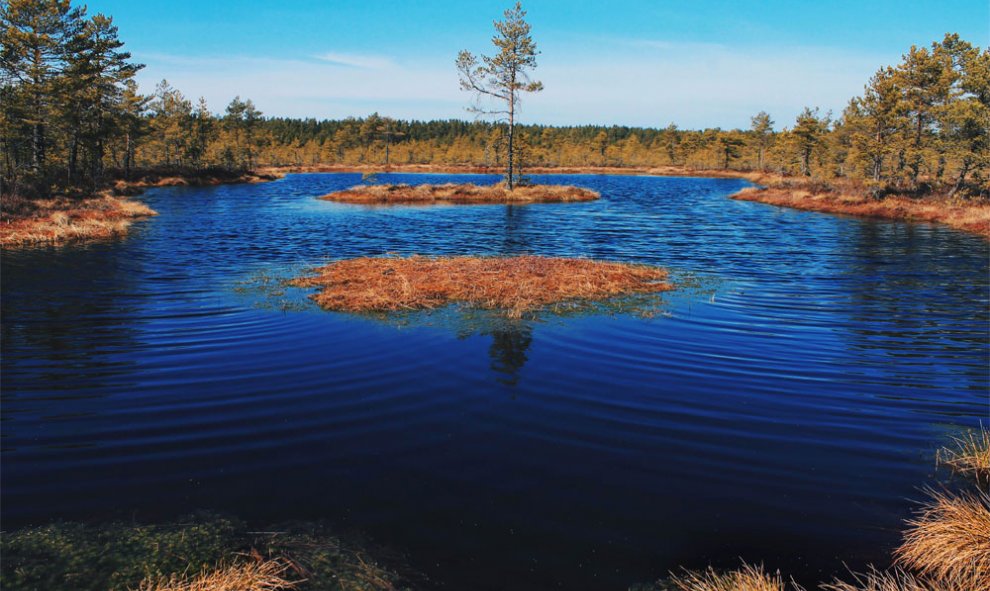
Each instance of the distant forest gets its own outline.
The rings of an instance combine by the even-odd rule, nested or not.
[[[0,5],[0,176],[5,194],[45,195],[81,187],[92,187],[148,169],[191,170],[213,168],[244,170],[263,166],[427,164],[501,167],[507,156],[504,126],[487,121],[399,121],[378,114],[340,120],[268,118],[250,101],[236,97],[218,114],[203,99],[193,100],[163,81],[148,95],[139,90],[133,78],[143,66],[133,62],[109,16],[93,15],[65,0],[11,0]],[[663,127],[519,125],[514,153],[523,166],[687,167],[697,169],[759,170],[829,180],[850,179],[879,196],[888,192],[988,195],[990,167],[990,49],[980,49],[952,34],[929,46],[911,47],[899,65],[881,68],[840,114],[807,108],[793,121],[775,122],[768,113],[755,113],[748,129],[685,130],[673,124]]]

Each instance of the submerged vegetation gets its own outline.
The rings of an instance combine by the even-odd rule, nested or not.
[[[464,184],[419,185],[413,186],[405,184],[393,185],[377,185],[357,186],[320,197],[326,200],[358,204],[471,204],[492,203],[515,204],[588,201],[599,199],[600,195],[594,191],[573,186],[545,185],[517,186],[511,190],[506,183],[490,186],[480,186],[468,183]]]
[[[213,514],[197,514],[172,523],[149,525],[122,523],[95,525],[63,523],[4,532],[0,568],[0,586],[7,591],[203,591],[271,591],[290,588],[302,591],[395,591],[409,587],[410,583],[395,570],[369,557],[367,548],[341,539],[320,523],[292,523],[266,527],[264,532],[254,531],[240,520]]]
[[[413,256],[408,258],[390,257],[379,258],[367,257],[338,261],[315,270],[316,275],[293,280],[291,284],[298,287],[320,287],[321,291],[311,297],[323,309],[350,312],[382,312],[433,309],[460,303],[469,308],[504,310],[512,318],[550,306],[568,306],[590,300],[599,300],[625,295],[662,292],[673,289],[665,269],[644,265],[577,259],[530,256],[502,257],[435,257]]]

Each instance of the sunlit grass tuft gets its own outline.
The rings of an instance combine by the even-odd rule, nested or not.
[[[765,571],[763,565],[751,565],[744,563],[739,569],[721,572],[710,567],[703,571],[695,571],[687,570],[680,574],[672,574],[667,582],[667,587],[679,591],[785,591],[787,587],[779,571],[771,574]]]
[[[976,591],[981,588],[976,580],[959,576],[951,578],[929,578],[921,577],[899,568],[883,571],[871,568],[867,573],[852,574],[852,580],[848,582],[837,579],[832,583],[820,585],[823,591]]]
[[[964,492],[954,494],[930,491],[931,498],[923,507],[919,515],[910,521],[901,546],[895,550],[894,556],[898,563],[924,576],[949,581],[963,580],[972,581],[981,589],[990,589],[990,497],[984,491]]]
[[[272,559],[269,560],[252,560],[205,569],[193,576],[176,574],[166,577],[149,577],[140,584],[137,591],[277,591],[295,588],[297,583],[285,578],[290,567],[284,560]]]

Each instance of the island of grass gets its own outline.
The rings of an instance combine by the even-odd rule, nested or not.
[[[481,186],[470,183],[460,184],[449,183],[415,185],[399,184],[361,185],[322,196],[321,199],[352,204],[377,205],[405,204],[412,205],[457,204],[515,204],[571,202],[592,201],[600,198],[599,193],[588,189],[565,185],[527,185],[510,188],[504,183],[486,186]]]
[[[509,317],[517,317],[552,305],[603,300],[620,296],[657,293],[673,289],[665,269],[653,266],[583,259],[534,256],[494,257],[456,256],[452,257],[411,256],[407,257],[364,257],[338,261],[315,270],[315,275],[294,279],[289,284],[298,287],[318,287],[322,290],[310,297],[326,310],[364,313],[426,310],[440,308],[450,304],[459,304],[472,308],[504,311]]]

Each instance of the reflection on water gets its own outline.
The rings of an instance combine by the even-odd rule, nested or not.
[[[527,352],[532,342],[532,330],[525,326],[519,326],[514,328],[498,330],[491,333],[492,339],[492,344],[490,348],[491,364],[492,369],[500,374],[499,381],[507,385],[514,386],[519,382],[519,374],[527,360]]]
[[[654,579],[677,567],[735,566],[740,556],[793,574],[808,584],[872,562],[882,565],[931,470],[931,453],[947,436],[984,419],[990,378],[988,246],[983,239],[940,227],[841,218],[725,199],[742,180],[593,176],[544,176],[540,181],[577,184],[600,191],[604,199],[593,203],[492,206],[366,208],[319,201],[313,197],[360,182],[357,175],[293,175],[272,184],[153,190],[144,197],[160,214],[122,241],[83,248],[2,253],[2,321],[3,517],[5,528],[62,518],[86,520],[114,517],[166,520],[196,509],[219,509],[258,523],[324,518],[408,551],[411,561],[445,588],[617,588]],[[647,306],[650,315],[611,305],[516,321],[493,315],[450,310],[396,318],[363,317],[324,312],[307,301],[308,290],[283,288],[279,280],[334,259],[387,253],[582,256],[662,265],[704,278]],[[399,182],[446,182],[440,175],[386,175]]]

